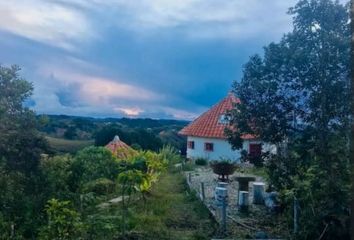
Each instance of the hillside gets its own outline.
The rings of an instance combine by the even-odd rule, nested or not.
[[[157,150],[164,145],[171,145],[177,149],[183,154],[186,152],[185,145],[186,139],[178,134],[178,131],[186,125],[189,121],[156,119],[151,119],[147,118],[141,119],[117,118],[102,118],[82,117],[62,115],[38,115],[39,125],[38,130],[45,134],[53,150],[59,153],[67,152],[72,153],[80,149],[81,146],[94,145],[101,146],[107,144],[115,135],[119,135],[123,141],[137,149],[150,150]]]

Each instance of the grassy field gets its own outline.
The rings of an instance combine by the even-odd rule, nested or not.
[[[46,136],[47,141],[48,141],[50,146],[55,152],[60,153],[74,153],[86,147],[94,144],[94,141],[92,140],[70,140],[58,138],[50,137],[51,136]]]

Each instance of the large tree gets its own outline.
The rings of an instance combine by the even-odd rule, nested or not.
[[[24,106],[24,102],[32,93],[32,84],[19,77],[18,73],[20,69],[17,66],[7,67],[0,66],[0,216],[4,229],[0,229],[4,236],[0,234],[0,238],[19,233],[22,231],[24,235],[28,237],[33,236],[36,224],[40,221],[39,214],[43,206],[45,198],[42,191],[41,174],[39,166],[40,155],[46,148],[46,143],[36,129],[36,121],[34,112]],[[12,228],[12,233],[9,232]]]
[[[349,5],[344,6],[333,0],[300,0],[289,12],[293,17],[293,31],[285,35],[279,43],[272,43],[264,48],[264,56],[253,55],[245,66],[241,82],[234,82],[233,91],[241,100],[230,113],[230,120],[233,127],[226,131],[234,148],[240,148],[242,143],[242,135],[246,133],[255,134],[265,141],[276,144],[280,146],[286,144],[277,155],[271,157],[267,163],[271,181],[285,195],[299,198],[301,210],[299,238],[308,239],[320,238],[327,239],[343,238],[345,234],[343,220],[347,220],[349,175],[349,151],[348,147],[350,115],[350,42]]]

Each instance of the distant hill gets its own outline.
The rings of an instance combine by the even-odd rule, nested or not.
[[[128,144],[138,148],[144,149],[157,150],[165,144],[172,145],[183,153],[185,153],[185,137],[178,135],[178,131],[188,124],[188,121],[159,119],[141,118],[134,119],[126,118],[101,118],[83,117],[63,115],[37,115],[39,124],[38,129],[51,139],[59,139],[70,140],[76,145],[75,141],[90,141],[98,145],[104,145],[113,138],[114,135],[119,135],[122,140]],[[66,141],[64,146],[68,146],[68,152],[71,152],[76,147],[70,148],[70,141]],[[60,140],[49,142],[54,144]],[[57,147],[53,145],[53,150]]]

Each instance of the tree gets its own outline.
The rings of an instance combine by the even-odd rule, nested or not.
[[[72,173],[71,178],[71,184],[74,189],[80,190],[88,182],[96,180],[100,178],[106,178],[111,180],[115,179],[117,175],[119,170],[119,166],[118,161],[112,154],[109,150],[103,147],[87,147],[77,153],[73,160],[71,168]]]
[[[272,43],[264,48],[264,56],[254,55],[244,67],[243,77],[240,83],[234,82],[233,91],[241,100],[229,114],[232,127],[225,132],[234,148],[240,148],[242,143],[242,135],[248,133],[258,136],[265,141],[282,146],[285,141],[287,148],[282,148],[278,155],[271,157],[267,165],[272,182],[289,197],[297,196],[301,206],[300,231],[298,237],[302,239],[314,239],[322,235],[322,239],[343,239],[345,233],[343,221],[348,220],[348,205],[349,165],[348,139],[350,118],[349,71],[350,43],[349,8],[331,0],[300,0],[289,12],[293,17],[294,30],[283,37],[279,43]]]
[[[34,112],[25,107],[23,104],[31,95],[33,89],[32,84],[21,78],[19,75],[20,68],[16,66],[8,67],[0,66],[0,173],[0,208],[4,221],[9,222],[12,227],[13,234],[32,238],[35,234],[35,230],[40,221],[39,215],[44,204],[45,194],[43,193],[42,176],[39,166],[41,155],[47,148],[46,142],[36,129],[37,124]]]
[[[104,146],[109,143],[113,139],[115,135],[117,135],[124,141],[126,141],[127,137],[125,133],[126,132],[123,132],[120,126],[116,124],[110,124],[106,126],[105,126],[101,129],[97,131],[94,135],[95,139],[95,145],[98,146]]]
[[[39,235],[39,239],[46,240],[60,240],[83,239],[82,235],[84,227],[79,215],[75,210],[70,207],[70,201],[60,201],[56,199],[52,199],[47,202],[46,208],[46,212],[48,216],[48,222],[46,226],[42,227]]]

